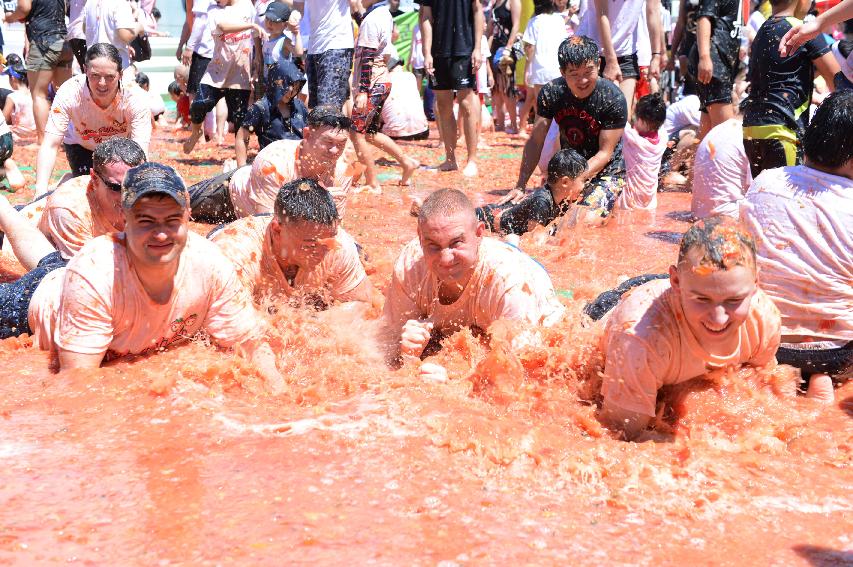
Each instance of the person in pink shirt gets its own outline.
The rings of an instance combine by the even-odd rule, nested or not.
[[[523,338],[527,330],[520,327],[550,326],[562,318],[565,309],[557,297],[550,278],[544,268],[517,248],[495,239],[484,236],[486,226],[477,219],[474,207],[464,193],[454,189],[444,189],[432,193],[420,207],[418,218],[418,237],[405,246],[396,262],[383,313],[383,342],[387,346],[389,359],[393,361],[402,356],[422,357],[430,355],[428,346],[462,328],[468,327],[484,332],[498,319],[508,319],[520,322],[518,338]],[[423,379],[441,379],[444,369],[434,364],[421,367]]]
[[[51,351],[60,371],[79,368],[92,368],[127,355],[150,355],[184,342],[203,330],[219,348],[232,348],[252,362],[272,392],[280,392],[285,385],[266,337],[267,326],[230,263],[213,243],[189,230],[189,198],[184,183],[171,167],[147,162],[128,171],[122,190],[122,205],[125,216],[125,232],[92,239],[62,270],[63,261],[45,239],[32,232],[20,258],[26,267],[35,264],[35,269],[23,278],[28,284],[21,296],[11,298],[0,289],[0,334],[7,336],[30,331],[38,348]],[[26,221],[0,205],[0,225],[8,233],[17,254],[20,250],[20,230],[31,230]],[[37,262],[35,256],[48,252]]]
[[[6,121],[12,131],[15,143],[21,140],[31,141],[36,139],[37,133],[33,112],[33,105],[32,96],[28,86],[27,72],[22,60],[17,54],[10,54],[7,58],[7,66],[3,74],[8,75],[12,91],[7,97],[2,110]]]
[[[112,138],[96,146],[93,156],[93,164],[90,175],[73,178],[62,184],[47,196],[45,208],[38,223],[38,227],[65,260],[69,260],[88,242],[98,236],[123,231],[125,219],[120,200],[122,183],[128,170],[146,161],[145,153],[137,143],[127,138]]]
[[[623,155],[626,170],[625,187],[616,200],[615,209],[655,209],[657,205],[658,182],[663,155],[667,148],[668,138],[662,127],[666,119],[666,106],[659,94],[651,94],[640,98],[635,107],[635,118],[633,124],[627,124],[623,134]]]
[[[340,219],[331,195],[313,179],[299,179],[285,184],[277,195],[274,214],[248,217],[218,228],[210,237],[234,265],[243,283],[252,293],[256,301],[273,300],[280,298],[296,299],[320,309],[334,302],[360,301],[370,303],[373,295],[373,289],[362,265],[356,244],[352,237],[339,226]]]
[[[191,153],[202,134],[202,125],[207,114],[224,97],[236,131],[240,127],[247,111],[251,89],[251,58],[254,45],[254,37],[264,41],[268,35],[262,25],[257,22],[255,10],[250,0],[217,0],[217,9],[211,9],[207,16],[208,25],[214,41],[212,58],[205,71],[190,109],[192,125],[191,135],[183,144],[184,153]]]
[[[604,293],[584,310],[595,319],[605,316],[600,344],[605,359],[601,394],[603,399],[600,414],[603,423],[629,440],[637,438],[655,418],[658,391],[662,386],[677,384],[705,375],[711,370],[748,365],[759,367],[775,364],[775,354],[780,342],[781,315],[769,298],[759,289],[754,240],[743,227],[727,217],[715,216],[697,222],[683,235],[676,264],[670,267],[668,276],[644,276],[630,280],[615,290]]]
[[[195,221],[218,224],[257,214],[268,214],[273,212],[275,200],[283,184],[301,178],[315,179],[333,195],[339,214],[343,216],[347,194],[351,186],[354,169],[343,156],[348,139],[350,120],[337,107],[319,106],[309,113],[302,140],[279,140],[268,145],[258,153],[251,166],[245,166],[191,186],[189,190],[191,196],[192,216]]]
[[[68,80],[59,88],[52,104],[43,142],[38,152],[35,190],[37,198],[47,192],[60,145],[63,144],[73,177],[86,175],[92,170],[92,155],[97,144],[114,137],[132,138],[146,153],[151,138],[152,126],[150,106],[146,93],[139,88],[123,89],[121,85],[121,59],[117,49],[109,44],[100,43],[90,46],[87,51],[85,73]]]
[[[762,287],[782,313],[782,343],[777,354],[778,361],[800,369],[808,397],[827,402],[834,401],[833,383],[842,383],[853,378],[853,135],[853,90],[842,90],[828,96],[817,110],[806,131],[803,141],[805,164],[766,170],[757,177],[740,203],[740,217],[756,239]]]

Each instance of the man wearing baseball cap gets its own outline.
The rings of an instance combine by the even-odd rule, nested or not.
[[[59,369],[96,368],[103,363],[129,355],[149,355],[181,343],[203,330],[218,347],[231,348],[254,364],[271,392],[280,392],[285,384],[275,365],[275,357],[264,336],[267,325],[253,306],[251,297],[239,280],[232,265],[219,251],[216,245],[188,230],[189,196],[183,181],[173,169],[162,164],[149,162],[130,169],[123,183],[121,201],[125,219],[125,232],[101,236],[87,243],[64,269],[55,269],[42,278],[32,293],[27,320],[38,347],[56,352]]]

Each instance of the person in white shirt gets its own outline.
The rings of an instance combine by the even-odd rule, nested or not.
[[[552,0],[535,0],[534,5],[535,15],[528,23],[522,38],[527,62],[525,73],[525,78],[527,85],[527,96],[521,112],[522,121],[527,117],[531,109],[535,109],[535,104],[542,86],[560,77],[560,69],[557,57],[559,46],[568,36],[566,29],[565,22],[560,14],[554,12],[554,5]]]
[[[125,0],[87,0],[83,13],[83,24],[87,46],[99,43],[108,43],[114,45],[119,51],[123,68],[130,64],[131,56],[129,50],[129,45],[137,35],[143,33],[143,27],[136,13],[138,6]]]
[[[703,139],[696,152],[693,176],[691,209],[693,216],[700,219],[719,214],[737,218],[738,214],[738,206],[737,201],[743,198],[752,180],[748,160],[744,149],[741,130],[742,122],[740,118],[733,118],[713,128]]]
[[[636,47],[641,13],[645,9],[648,34],[651,46],[661,46],[661,31],[660,0],[590,0],[581,21],[577,34],[589,36],[600,46],[602,58],[601,75],[618,84],[628,102],[628,111],[631,116],[634,93],[640,73]],[[660,48],[653,48],[649,66],[649,78],[658,79],[660,74]]]
[[[659,94],[651,94],[643,97],[637,102],[635,120],[627,125],[623,134],[623,155],[626,171],[625,187],[617,198],[615,208],[620,209],[655,209],[657,205],[658,178],[663,154],[667,147],[668,140],[662,127],[666,114],[664,101]]]
[[[777,361],[799,368],[808,385],[807,396],[826,402],[834,401],[833,382],[842,382],[853,378],[853,135],[853,90],[843,90],[828,96],[818,109],[803,138],[805,164],[765,170],[755,180],[740,205],[740,218],[755,237],[761,278],[759,284],[782,314],[782,343],[777,353]]]
[[[391,92],[382,109],[381,114],[382,125],[381,132],[393,139],[400,140],[418,140],[427,139],[429,134],[429,126],[418,91],[418,85],[416,75],[405,70],[399,60],[392,60],[388,62],[389,72],[388,79],[391,84]]]
[[[351,7],[349,0],[313,0],[305,15],[310,25],[310,44],[308,50],[306,72],[308,80],[309,108],[322,105],[332,105],[341,108],[350,97],[350,87],[349,80],[353,62],[354,40],[352,21],[350,13]],[[361,3],[366,8],[374,2],[368,0]]]

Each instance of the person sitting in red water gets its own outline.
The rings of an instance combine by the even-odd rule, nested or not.
[[[486,226],[477,219],[474,207],[464,193],[454,189],[442,189],[431,194],[420,207],[418,218],[418,237],[405,246],[395,265],[383,313],[384,340],[390,348],[389,357],[395,361],[401,355],[423,357],[429,354],[427,344],[464,327],[486,331],[498,319],[516,320],[532,325],[553,325],[563,316],[564,308],[557,298],[551,279],[543,267],[518,249],[501,241],[484,236]],[[423,378],[441,379],[435,374],[445,374],[443,367],[426,366],[421,368]]]
[[[271,143],[259,152],[251,166],[245,166],[193,185],[189,188],[193,221],[215,224],[226,223],[247,216],[272,213],[279,190],[284,183],[305,177],[315,179],[334,195],[339,214],[343,216],[346,196],[352,182],[352,172],[342,156],[348,140],[348,133],[351,122],[339,109],[327,106],[315,107],[309,114],[302,140],[282,140]]]
[[[715,216],[697,222],[683,236],[676,265],[670,267],[668,276],[642,276],[626,282],[616,290],[603,293],[584,310],[596,320],[606,315],[600,343],[605,359],[600,418],[609,428],[619,431],[629,440],[636,438],[656,416],[657,393],[662,386],[677,384],[706,374],[711,370],[747,364],[756,367],[775,364],[775,354],[780,342],[781,321],[779,312],[764,292],[759,289],[755,241],[742,226],[727,217]]]
[[[122,205],[125,216],[125,232],[101,236],[87,243],[65,268],[65,262],[45,238],[6,202],[0,204],[0,226],[7,234],[24,267],[33,269],[10,287],[0,290],[0,338],[31,332],[37,347],[54,352],[59,369],[92,368],[126,355],[151,355],[205,331],[219,347],[235,347],[237,352],[251,360],[273,393],[284,387],[272,350],[263,337],[266,326],[231,265],[214,244],[189,231],[189,198],[184,183],[172,168],[156,163],[146,163],[129,170],[122,189]]]
[[[361,263],[356,243],[348,233],[338,226],[340,219],[331,194],[314,180],[305,178],[290,182],[283,186],[276,197],[274,215],[258,215],[241,219],[217,229],[210,237],[235,266],[242,281],[258,301],[279,296],[290,298],[298,295],[319,307],[328,305],[332,300],[341,302],[354,301],[372,302],[373,288]]]

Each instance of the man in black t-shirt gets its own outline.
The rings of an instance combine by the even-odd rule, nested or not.
[[[457,91],[466,143],[467,163],[462,173],[470,178],[477,175],[476,157],[479,134],[480,105],[476,89],[475,74],[483,62],[480,52],[480,44],[484,29],[484,18],[480,0],[421,0],[420,22],[424,57],[424,67],[436,96],[436,106],[439,129],[446,153],[445,161],[437,168],[441,171],[450,171],[458,169],[456,154],[457,129],[453,111],[454,91]]]
[[[561,147],[574,149],[587,160],[586,184],[580,203],[591,208],[593,217],[600,218],[608,217],[624,184],[624,164],[621,153],[621,137],[628,118],[626,99],[617,85],[607,79],[599,77],[599,47],[593,40],[585,36],[573,36],[562,43],[557,54],[562,76],[541,88],[537,103],[538,115],[530,137],[525,145],[516,189],[502,201],[518,201],[522,197],[528,180],[539,160],[544,142],[552,121],[556,121],[559,127]]]
[[[808,5],[799,0],[771,0],[773,14],[761,27],[752,42],[748,75],[750,93],[743,112],[744,147],[754,178],[765,169],[802,164],[801,140],[808,120],[808,111],[812,94],[815,66],[830,86],[839,67],[823,34],[810,40],[786,57],[780,57],[778,48],[781,38],[794,26],[800,24]]]

